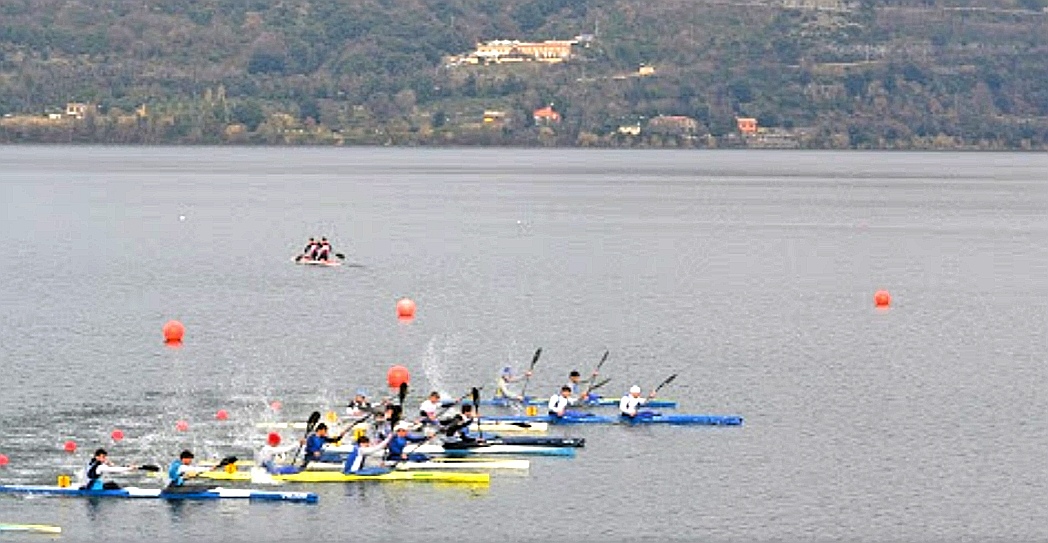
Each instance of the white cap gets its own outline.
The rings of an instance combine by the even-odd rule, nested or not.
[[[401,421],[395,426],[394,431],[398,431],[402,429],[410,431],[412,429],[412,425],[409,423],[405,421]]]
[[[637,385],[633,385],[628,391],[632,394],[637,394],[641,393],[641,388]]]

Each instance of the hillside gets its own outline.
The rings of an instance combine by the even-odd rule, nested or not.
[[[5,142],[577,145],[612,146],[796,146],[813,148],[1046,149],[1048,139],[1048,0],[895,1],[891,0],[760,0],[750,1],[520,0],[512,3],[475,0],[98,0],[0,0],[0,141]],[[544,41],[577,39],[566,62],[449,63],[488,40]],[[747,135],[739,132],[738,117],[755,117],[761,130]],[[560,119],[535,119],[534,110],[551,104]],[[82,109],[65,113],[69,102],[85,103]]]

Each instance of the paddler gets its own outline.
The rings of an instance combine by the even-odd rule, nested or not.
[[[464,441],[477,441],[469,432],[470,426],[477,422],[474,410],[472,405],[467,404],[462,406],[460,413],[453,416],[450,420],[445,423],[444,432],[447,437],[453,438],[457,438]]]
[[[427,399],[420,404],[419,410],[420,422],[423,424],[439,425],[438,412],[441,408],[442,403],[440,393],[436,391],[432,391],[429,395]]]
[[[403,421],[398,423],[394,429],[394,435],[388,442],[387,449],[386,460],[397,462],[409,460],[409,455],[405,450],[409,443],[426,440],[429,438],[413,438],[408,435],[411,428],[411,424]]]
[[[380,452],[386,449],[393,436],[388,436],[382,441],[372,446],[369,437],[362,434],[357,439],[351,451],[347,456],[343,466],[343,474],[350,474],[356,473],[364,467],[366,457]]]
[[[355,418],[359,418],[372,412],[372,404],[367,400],[366,391],[363,389],[358,389],[354,398],[347,406],[347,415]]]
[[[595,382],[599,372],[594,370],[589,379],[585,380],[581,380],[581,375],[579,371],[574,370],[569,373],[569,381],[566,386],[570,387],[571,391],[571,396],[577,401],[585,401],[589,399],[588,397],[584,398],[583,396],[586,391],[587,390],[582,388],[583,385],[590,385]]]
[[[315,247],[317,244],[314,237],[310,237],[308,242],[301,255],[298,259],[312,260],[314,252]]]
[[[310,434],[306,440],[305,447],[305,456],[302,466],[303,470],[311,461],[320,461],[324,446],[330,443],[336,443],[341,440],[351,428],[346,428],[336,437],[328,437],[328,426],[324,423],[319,423],[312,434]]]
[[[497,386],[495,394],[495,398],[512,398],[523,401],[523,396],[511,390],[508,385],[529,377],[533,374],[530,370],[521,375],[515,375],[511,367],[506,366],[501,371],[497,379]]]
[[[318,249],[316,253],[316,260],[323,261],[328,261],[330,257],[331,247],[329,242],[326,237],[322,237]]]
[[[255,469],[262,469],[271,474],[285,474],[299,472],[298,468],[293,466],[279,465],[275,462],[277,457],[292,451],[305,444],[306,440],[302,437],[298,443],[291,443],[287,445],[281,446],[281,436],[275,432],[270,432],[267,437],[267,444],[259,450],[255,457]]]
[[[620,416],[632,418],[638,415],[638,408],[646,403],[648,399],[654,398],[656,394],[654,390],[645,398],[641,396],[641,389],[638,385],[634,385],[629,389],[629,393],[621,398],[619,405]]]
[[[108,454],[106,450],[99,448],[95,452],[91,460],[84,469],[79,473],[79,479],[82,483],[79,488],[82,490],[115,490],[121,488],[118,484],[114,482],[104,480],[104,474],[116,474],[127,473],[138,468],[134,465],[125,467],[112,465],[108,460]]]
[[[185,450],[180,453],[179,459],[172,461],[169,466],[167,472],[167,488],[178,488],[185,486],[185,478],[193,476],[210,470],[211,468],[192,465],[194,457],[193,453],[189,450]]]
[[[559,418],[564,416],[567,411],[568,407],[574,405],[576,401],[572,394],[572,388],[568,384],[561,387],[559,394],[552,395],[548,403],[548,415]]]

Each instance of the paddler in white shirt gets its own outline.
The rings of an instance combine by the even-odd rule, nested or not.
[[[96,450],[92,459],[85,468],[79,475],[79,479],[81,482],[80,489],[93,491],[98,490],[115,490],[121,488],[117,483],[104,480],[104,474],[118,474],[127,473],[136,469],[138,466],[129,466],[125,467],[112,465],[108,460],[108,452],[101,448]]]
[[[420,420],[421,424],[428,424],[439,425],[437,414],[441,407],[441,400],[440,393],[436,391],[432,391],[425,402],[422,402],[419,408]]]
[[[565,385],[560,388],[560,393],[552,396],[548,403],[548,415],[559,418],[564,416],[568,408],[576,403],[576,399],[572,395],[572,389],[569,385]]]
[[[367,399],[365,389],[358,389],[354,398],[348,405],[346,411],[347,415],[356,418],[364,416],[372,412],[372,406]]]
[[[629,393],[621,398],[619,405],[620,416],[632,418],[637,416],[639,407],[646,404],[647,400],[655,397],[655,391],[652,391],[647,398],[641,397],[641,389],[638,385],[634,385],[629,389]]]
[[[260,469],[270,474],[280,474],[295,473],[299,471],[297,467],[286,465],[280,465],[276,463],[277,457],[297,449],[305,444],[305,439],[301,438],[297,444],[293,442],[289,444],[281,446],[281,436],[275,432],[270,432],[267,437],[267,444],[258,451],[255,456],[255,466],[253,471]]]

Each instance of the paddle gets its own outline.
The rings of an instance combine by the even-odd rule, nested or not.
[[[483,433],[481,424],[481,420],[479,412],[480,402],[480,390],[476,387],[471,388],[471,394],[473,403],[474,415],[477,421],[478,428],[479,440],[483,441]],[[536,361],[541,350],[541,347],[536,353],[535,359]],[[532,368],[534,365],[533,361]]]
[[[307,421],[304,435],[304,439],[307,439],[314,429],[320,420],[321,416],[320,411],[313,411]],[[296,464],[298,455],[302,452],[303,446],[300,445],[292,458],[291,466],[292,465]]]
[[[677,377],[677,373],[671,375],[667,378],[654,389],[652,396],[653,396],[666,385],[671,383]]]
[[[608,350],[607,349],[599,362],[590,378],[588,387],[581,396],[579,401],[585,401],[586,398],[588,398],[591,391],[595,388],[594,383],[595,376],[598,374],[600,369],[607,360],[611,351]]]
[[[521,396],[522,400],[526,400],[526,392],[530,379],[530,375],[533,371],[540,356],[543,348],[538,348],[535,353],[532,360],[528,371],[528,375],[526,375],[524,385],[522,389]],[[478,398],[473,401],[477,404],[478,402]],[[472,390],[477,391],[477,389],[475,388]]]
[[[346,256],[342,253],[334,253],[334,254],[337,258],[341,260],[345,260]]]
[[[597,389],[602,387],[607,384],[613,379],[610,378],[605,378],[590,387],[588,392],[591,392]]]
[[[235,456],[227,456],[222,459],[211,469],[212,471],[220,469],[231,464],[235,464],[239,459]],[[152,464],[146,464],[137,467],[140,470],[150,472],[159,472],[163,469],[160,466]]]

